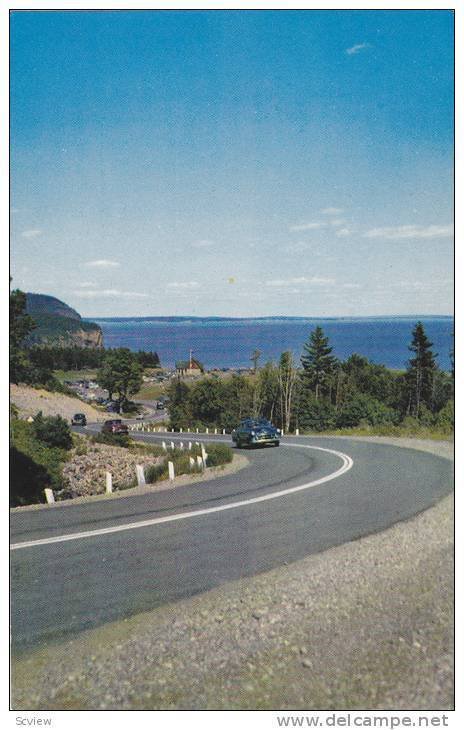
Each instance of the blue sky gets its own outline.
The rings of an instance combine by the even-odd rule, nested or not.
[[[86,316],[175,315],[312,315],[451,314],[453,290],[453,15],[447,11],[282,11],[70,12],[13,12],[11,22],[11,240],[13,286],[58,296]]]

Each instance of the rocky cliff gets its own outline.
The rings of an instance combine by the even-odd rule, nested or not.
[[[96,323],[83,320],[77,312],[59,299],[47,295],[26,293],[26,312],[30,314],[36,325],[35,329],[31,333],[28,338],[28,344],[56,345],[65,347],[74,346],[96,348],[103,348],[103,337],[101,328]]]

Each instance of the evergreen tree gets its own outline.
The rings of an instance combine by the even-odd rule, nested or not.
[[[332,355],[332,347],[329,346],[328,339],[324,334],[322,328],[318,326],[310,334],[309,340],[304,345],[301,359],[304,380],[314,389],[316,401],[318,400],[324,386],[329,378],[333,373],[337,362],[336,358]]]
[[[9,338],[10,346],[10,379],[12,383],[28,380],[30,375],[31,364],[24,348],[24,341],[28,334],[34,329],[35,325],[34,321],[26,312],[26,295],[21,291],[16,289],[10,293],[9,302],[10,334]]]
[[[415,417],[419,417],[421,410],[421,406],[431,409],[434,397],[434,382],[437,369],[435,360],[436,356],[432,351],[433,343],[428,340],[422,323],[418,322],[414,328],[412,334],[412,340],[409,349],[414,355],[409,361],[407,372],[407,380],[409,387],[409,410]]]

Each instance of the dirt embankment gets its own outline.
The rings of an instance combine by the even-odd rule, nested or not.
[[[59,393],[52,393],[48,391],[40,389],[36,389],[28,386],[11,384],[10,389],[10,400],[18,408],[20,418],[26,418],[30,416],[34,416],[37,412],[42,411],[44,416],[51,416],[60,415],[67,420],[70,421],[75,413],[84,413],[89,421],[103,421],[109,416],[78,399]]]

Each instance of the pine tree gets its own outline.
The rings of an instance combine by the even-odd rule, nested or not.
[[[407,372],[407,381],[409,385],[410,393],[410,401],[412,413],[415,417],[419,417],[421,406],[425,406],[430,409],[432,405],[434,385],[434,379],[437,369],[435,360],[436,356],[432,351],[433,343],[428,340],[422,323],[418,322],[412,332],[412,340],[409,349],[414,355],[409,361]]]
[[[329,346],[328,339],[324,334],[322,328],[318,326],[310,334],[309,340],[304,345],[301,360],[303,368],[303,377],[310,386],[314,388],[316,401],[318,400],[321,393],[322,388],[335,369],[337,359],[331,354],[333,348]]]

